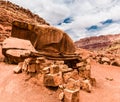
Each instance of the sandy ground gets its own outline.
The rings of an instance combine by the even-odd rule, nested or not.
[[[93,93],[87,93],[83,91],[81,91],[81,97],[80,95],[81,101],[79,102],[120,102],[120,67],[115,67],[106,65],[92,64],[92,76],[96,78],[97,83],[96,87],[93,87],[92,92]],[[112,79],[112,81],[111,81],[108,79]]]
[[[42,83],[40,82],[42,84],[36,83],[36,82],[35,78],[28,79],[30,78],[23,73],[21,74],[14,74],[13,72],[13,68],[17,66],[13,65],[9,65],[2,63],[0,63],[0,102],[59,102],[58,98],[55,95],[56,92],[54,91],[52,91],[44,87]]]
[[[36,83],[36,80],[33,78],[29,80],[28,79],[30,78],[23,73],[21,74],[14,74],[13,72],[13,68],[17,66],[13,65],[9,65],[2,62],[0,64],[0,102],[61,102],[58,100],[58,96],[55,91],[52,91],[44,87],[41,81],[41,79],[39,83]],[[80,91],[80,102],[120,102],[120,68],[106,65],[104,65],[94,64],[96,63],[92,64],[92,77],[95,77],[97,81],[97,84],[95,88],[94,86],[91,93],[88,93],[84,91]],[[107,79],[109,79],[114,79],[111,81]]]

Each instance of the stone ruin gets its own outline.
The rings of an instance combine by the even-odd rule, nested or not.
[[[5,57],[5,61],[8,63],[12,63],[17,64],[19,65],[14,69],[14,73],[18,73],[25,72],[25,73],[30,75],[34,74],[39,75],[39,74],[43,76],[43,82],[44,86],[49,87],[56,87],[60,90],[59,99],[64,102],[79,102],[79,97],[80,89],[82,89],[88,92],[91,92],[91,88],[95,85],[95,78],[91,78],[91,70],[90,59],[86,58],[84,59],[79,56],[80,55],[75,53],[75,47],[73,42],[69,36],[67,34],[60,30],[56,28],[46,25],[39,25],[29,24],[24,22],[14,21],[12,25],[12,30],[11,37],[3,41],[2,51]]]

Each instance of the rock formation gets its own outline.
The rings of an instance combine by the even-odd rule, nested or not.
[[[49,25],[45,20],[37,15],[32,13],[30,10],[26,9],[24,9],[24,8],[14,4],[9,1],[1,0],[0,1],[0,42],[4,40],[5,38],[10,36],[12,27],[12,22],[15,20],[23,21],[31,23],[44,24]]]
[[[91,37],[80,39],[80,40],[75,42],[75,44],[78,48],[82,48],[90,50],[94,51],[92,50],[97,50],[105,48],[109,46],[115,42],[119,40],[120,40],[120,34],[115,34],[113,35],[103,35],[96,37],[98,36]]]
[[[14,21],[12,27],[12,31],[11,35],[12,37],[16,37],[18,38],[30,40],[34,47],[37,51],[44,51],[53,53],[68,54],[73,54],[75,51],[75,47],[73,42],[69,36],[64,32],[54,27],[46,25],[38,25],[26,23],[24,22]]]

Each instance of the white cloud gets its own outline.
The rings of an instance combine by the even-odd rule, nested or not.
[[[89,36],[105,34],[116,33],[120,33],[120,29],[119,31],[120,25],[120,12],[119,14],[120,8],[120,0],[33,0],[35,1],[29,0],[23,0],[25,1],[19,0],[8,0],[27,8],[28,8],[33,12],[38,14],[49,22],[50,24],[55,26],[68,32],[72,39],[77,40],[84,37]],[[86,30],[86,28],[91,27],[89,26],[96,25],[100,27],[102,28],[93,32]],[[69,17],[72,17],[73,21],[70,23],[62,23],[61,25],[57,25],[58,23],[63,22],[64,19]],[[107,20],[108,19],[112,19],[113,23],[107,26],[102,25],[100,22],[103,22]]]

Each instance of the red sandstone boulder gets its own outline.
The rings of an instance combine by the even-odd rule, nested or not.
[[[15,21],[14,21],[12,25],[12,32],[11,36],[13,37],[17,37],[18,38],[30,40],[34,47],[37,51],[42,51],[55,53],[68,54],[73,54],[75,51],[75,47],[73,42],[69,36],[64,32],[54,27],[46,25],[36,25],[23,22]]]
[[[24,61],[24,59],[32,52],[30,51],[35,51],[35,50],[30,41],[16,38],[6,38],[8,39],[4,40],[2,48],[2,52],[5,56],[6,57],[6,61],[9,63],[18,63]]]

